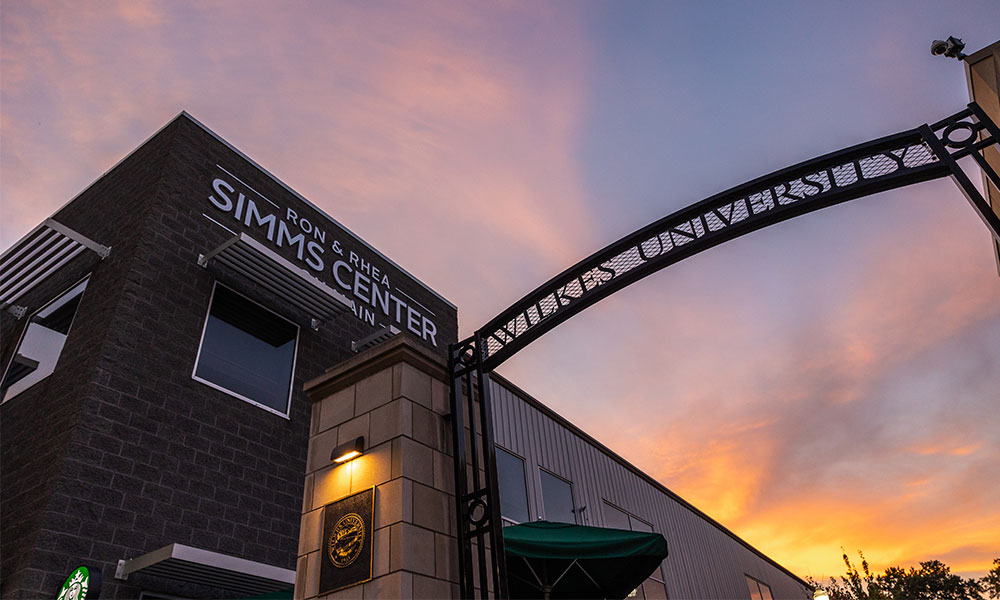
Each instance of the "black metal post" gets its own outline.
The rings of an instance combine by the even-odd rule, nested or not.
[[[475,598],[478,572],[479,598],[490,599],[490,588],[492,583],[493,597],[502,600],[508,597],[499,495],[488,372],[482,368],[481,346],[466,342],[450,347],[451,414],[455,464],[457,534],[459,546],[459,579],[461,598],[467,599]],[[471,440],[467,451],[466,438]],[[466,433],[466,417],[469,429]]]
[[[466,457],[464,395],[460,370],[460,349],[453,345],[449,349],[449,366],[451,417],[454,463],[457,530],[460,596],[464,599],[472,599],[474,582],[472,573],[471,544],[466,532],[466,524],[468,520],[466,498],[468,483],[466,465]]]
[[[509,596],[506,575],[506,565],[502,529],[503,525],[500,507],[499,488],[496,463],[496,457],[493,427],[491,393],[489,377],[483,366],[482,353],[477,353],[477,371],[480,394],[480,419],[482,426],[485,474],[488,503],[489,534],[492,552],[492,570],[495,599],[506,600]],[[477,349],[484,343],[478,332],[475,337]],[[486,587],[485,581],[481,584]]]

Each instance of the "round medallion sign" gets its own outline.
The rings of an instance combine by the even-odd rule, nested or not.
[[[350,513],[340,518],[331,531],[328,543],[328,555],[334,565],[341,568],[347,567],[355,561],[361,553],[364,547],[365,535],[365,525],[363,519],[357,513]]]
[[[93,600],[97,598],[100,590],[100,576],[99,572],[92,573],[88,567],[80,566],[71,573],[64,582],[62,587],[57,597],[57,600],[85,600],[89,599]]]

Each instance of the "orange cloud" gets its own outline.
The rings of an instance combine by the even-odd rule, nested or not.
[[[958,445],[951,444],[913,447],[910,451],[921,455],[940,454],[945,454],[953,456],[966,456],[975,453],[982,447],[982,443]]]

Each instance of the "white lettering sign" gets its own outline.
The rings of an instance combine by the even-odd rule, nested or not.
[[[401,291],[391,285],[387,273],[373,261],[345,247],[339,240],[333,240],[328,247],[326,231],[288,207],[283,214],[271,212],[270,207],[260,204],[237,189],[225,179],[216,177],[212,183],[213,193],[208,196],[209,202],[217,209],[254,231],[261,232],[268,242],[279,248],[292,248],[298,260],[317,273],[330,274],[337,287],[347,292],[354,300],[352,310],[356,317],[375,327],[378,314],[402,330],[406,330],[437,347],[437,325],[420,310],[428,310]],[[336,256],[328,271],[324,255],[328,249]]]

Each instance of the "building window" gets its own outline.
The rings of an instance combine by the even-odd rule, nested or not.
[[[572,492],[572,484],[558,477],[540,469],[540,476],[543,506],[545,519],[552,522],[575,523],[575,510]]]
[[[605,527],[610,528],[627,530],[631,530],[628,513],[616,508],[609,504],[605,503],[603,508]]]
[[[626,530],[646,532],[653,532],[652,526],[648,523],[606,502],[603,506],[605,522],[606,527]]]
[[[653,529],[652,525],[606,502],[602,506],[606,528],[611,528],[652,533]],[[628,598],[636,598],[640,600],[664,600],[668,599],[662,566],[653,572],[640,587],[629,594]]]
[[[521,523],[530,521],[528,506],[524,461],[520,458],[498,447],[496,453],[497,472],[501,504],[501,514],[504,520],[515,523]]]
[[[54,371],[75,317],[80,300],[89,280],[84,279],[37,311],[30,319],[12,359],[9,364],[0,388],[0,392],[4,401],[13,397],[49,376]]]
[[[222,286],[215,285],[193,376],[197,380],[281,415],[287,416],[294,370],[298,326],[240,295]]]
[[[751,600],[773,600],[770,587],[766,584],[746,574],[745,577]]]

